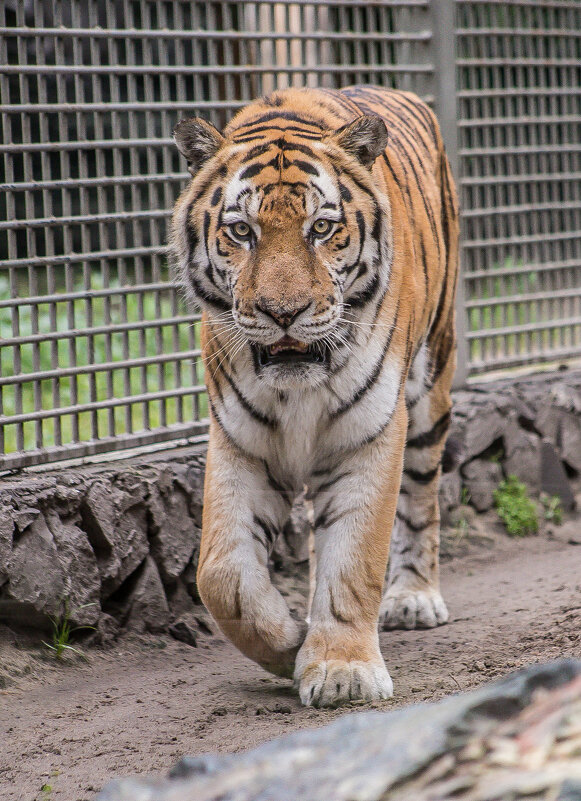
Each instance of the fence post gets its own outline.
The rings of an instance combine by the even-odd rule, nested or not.
[[[440,125],[449,160],[459,193],[460,168],[458,152],[458,118],[456,68],[456,0],[431,0],[432,32],[432,45],[434,72],[435,109]],[[464,281],[461,273],[458,284],[456,308],[456,323],[458,340],[457,367],[454,383],[454,387],[464,386],[467,377],[468,355],[466,316],[464,301]]]

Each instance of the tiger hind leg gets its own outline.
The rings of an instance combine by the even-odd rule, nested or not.
[[[442,456],[450,420],[450,370],[445,370],[436,382],[425,388],[423,367],[420,357],[411,372],[407,398],[409,419],[408,437],[405,450],[403,474],[391,542],[387,589],[381,603],[379,619],[380,627],[384,629],[405,628],[431,628],[448,622],[448,611],[439,590],[439,548],[440,518],[438,498]]]

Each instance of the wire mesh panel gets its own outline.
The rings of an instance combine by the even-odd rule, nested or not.
[[[429,4],[420,0],[361,2],[200,2],[185,0],[6,0],[0,6],[0,72],[3,190],[0,205],[0,469],[193,436],[206,430],[206,406],[199,360],[199,317],[184,309],[168,275],[165,244],[171,207],[186,177],[170,134],[178,119],[200,113],[221,127],[236,109],[264,92],[284,86],[332,86],[365,81],[429,94],[431,86]]]
[[[469,346],[469,370],[472,374],[496,368],[579,355],[581,342],[581,4],[578,0],[510,0],[506,2],[459,0],[457,7],[459,142],[463,228],[462,263],[464,272]]]

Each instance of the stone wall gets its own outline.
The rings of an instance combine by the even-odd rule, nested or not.
[[[201,447],[85,468],[62,469],[41,473],[20,473],[0,480],[0,618],[15,624],[42,627],[50,624],[50,616],[59,617],[68,608],[73,624],[96,626],[104,637],[121,626],[143,631],[165,631],[174,617],[197,602],[195,576],[200,538],[205,450]]]
[[[95,626],[103,639],[122,628],[144,631],[165,631],[172,625],[180,639],[193,636],[179,623],[180,615],[196,613],[197,598],[195,576],[200,536],[205,450],[198,447],[89,467],[13,474],[0,479],[0,618],[10,624],[43,627],[67,609],[74,624]],[[575,479],[581,471],[581,373],[564,372],[508,382],[485,384],[455,393],[452,428],[444,462],[441,501],[444,520],[466,498],[480,512],[492,506],[492,492],[503,476],[513,473],[528,484],[533,493],[561,494],[565,506],[573,508]],[[307,551],[296,530],[306,525],[297,513],[294,528],[288,525],[277,543],[275,563],[302,561]]]
[[[446,450],[440,499],[443,518],[466,498],[479,513],[488,510],[493,504],[492,493],[503,477],[513,474],[526,484],[534,497],[545,491],[549,495],[560,495],[564,508],[574,510],[574,492],[581,469],[581,372],[563,371],[520,379],[484,384],[454,393],[452,426]]]

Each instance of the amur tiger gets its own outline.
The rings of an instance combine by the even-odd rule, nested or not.
[[[438,493],[442,454],[450,418],[450,388],[455,365],[454,298],[457,273],[458,213],[454,185],[438,125],[432,111],[414,94],[358,85],[340,90],[287,89],[254,102],[237,113],[222,133],[200,118],[184,120],[175,127],[175,140],[193,178],[174,208],[171,243],[180,280],[191,299],[203,308],[202,347],[210,410],[210,427],[198,585],[201,597],[222,630],[243,653],[273,673],[294,677],[303,704],[326,707],[353,699],[384,699],[392,695],[392,682],[379,649],[378,627],[432,627],[446,622],[448,613],[438,587],[439,518]],[[312,498],[317,559],[316,584],[308,623],[294,619],[269,577],[268,554],[296,495],[306,485]],[[387,589],[382,596],[391,539]]]

